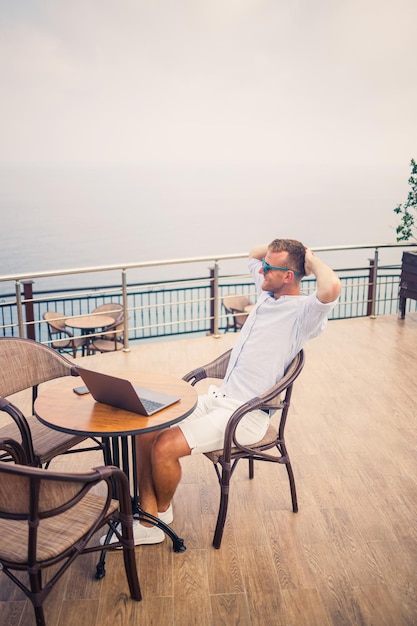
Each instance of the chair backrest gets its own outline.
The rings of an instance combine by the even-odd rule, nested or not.
[[[226,332],[229,328],[233,328],[235,332],[241,329],[248,317],[249,311],[243,310],[248,306],[253,304],[247,296],[243,295],[228,295],[221,300],[228,317],[227,319]]]
[[[116,324],[116,325],[112,327],[112,332],[108,335],[104,332],[102,336],[103,338],[112,340],[114,341],[121,340],[123,336],[124,328],[124,323],[123,321]]]
[[[75,557],[106,518],[113,498],[116,490],[122,487],[121,478],[125,480],[127,494],[123,492],[123,510],[129,514],[128,487],[127,480],[122,471],[111,466],[97,468],[78,474],[59,473],[44,469],[8,462],[0,462],[0,529],[3,536],[7,536],[7,541],[0,542],[0,558],[8,575],[11,569],[15,566],[37,573],[41,568],[62,560],[63,564],[52,580],[43,590],[37,589],[42,602],[58,578],[72,562],[71,554]],[[32,588],[31,592],[27,594],[33,602],[36,610],[36,589]],[[100,484],[101,497],[91,494],[91,489]],[[107,490],[103,493],[102,482],[106,482]],[[0,440],[0,450],[5,448],[2,440]],[[116,486],[113,485],[112,477],[116,479]],[[73,513],[68,517],[71,508]],[[78,548],[77,543],[82,540]]]
[[[62,314],[52,311],[48,311],[43,314],[43,319],[48,322],[48,324],[54,333],[61,332],[65,329],[65,320]]]
[[[278,426],[278,434],[280,439],[284,442],[284,432],[292,394],[293,384],[303,369],[305,361],[304,352],[302,349],[294,358],[289,365],[286,370],[283,377],[271,388],[265,393],[253,398],[238,408],[231,417],[226,427],[224,440],[225,444],[223,454],[226,463],[230,461],[232,450],[234,446],[238,449],[238,455],[242,450],[245,455],[252,448],[257,446],[244,446],[239,443],[235,436],[237,427],[244,415],[251,411],[260,409],[269,411],[271,416],[277,409],[281,409],[281,415]],[[274,460],[266,452],[260,455],[265,459]],[[283,399],[280,398],[283,393]]]
[[[43,318],[47,323],[48,335],[51,342],[50,345],[54,348],[63,351],[69,348],[72,348],[72,333],[65,326],[65,320],[59,312],[48,311],[43,314]]]
[[[183,376],[183,380],[190,383],[193,386],[201,380],[208,378],[223,379],[226,373],[232,350],[230,349],[209,363],[199,367],[189,372]]]
[[[0,396],[6,397],[23,390],[30,388],[35,388],[42,383],[60,377],[77,374],[71,362],[51,348],[29,339],[4,337],[0,339]]]
[[[117,322],[121,321],[123,317],[123,307],[120,303],[110,302],[112,303],[107,303],[99,306],[95,308],[92,312],[94,314],[107,313],[105,314],[113,318]]]
[[[89,490],[103,479],[102,472],[91,470],[83,474],[77,474],[59,473],[41,468],[35,468],[24,465],[0,462],[0,518],[11,518],[28,521],[29,526],[35,528],[41,520],[56,516],[60,514],[80,501]],[[111,498],[111,491],[108,495],[107,505]],[[102,508],[106,511],[106,505]]]
[[[269,408],[273,409],[277,402],[273,401],[280,396],[282,392],[286,390],[290,396],[292,389],[292,385],[303,369],[305,361],[304,351],[300,350],[288,366],[283,376],[273,388],[258,397],[262,400],[261,408],[265,409]],[[289,402],[288,394],[287,396],[288,402]]]
[[[0,452],[7,452],[16,463],[0,461],[0,519],[8,520],[9,525],[13,519],[19,524],[19,545],[11,546],[14,533],[10,532],[8,545],[0,546],[0,560],[7,554],[10,559],[14,552],[17,562],[36,562],[38,547],[45,555],[48,551],[49,534],[51,527],[50,518],[58,517],[53,530],[65,536],[65,524],[59,521],[59,516],[66,511],[79,503],[88,494],[91,489],[104,480],[107,484],[107,491],[95,513],[88,515],[90,526],[97,525],[104,517],[114,493],[111,476],[120,471],[113,467],[95,468],[84,473],[71,474],[30,467],[24,464],[25,456],[23,448],[14,439],[0,439]],[[22,541],[25,524],[27,524],[25,533],[26,541]],[[81,518],[85,514],[81,506],[79,513]],[[85,525],[80,518],[80,530]],[[71,535],[75,529],[70,529]]]
[[[251,300],[245,295],[228,295],[223,298],[222,302],[225,308],[228,313],[240,312],[244,311],[245,307],[252,304]]]

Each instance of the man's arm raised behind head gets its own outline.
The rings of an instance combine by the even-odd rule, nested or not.
[[[341,289],[341,283],[335,272],[326,264],[317,257],[315,256],[313,251],[307,248],[306,250],[305,263],[305,269],[306,275],[312,274],[316,277],[317,283],[317,296],[320,302],[327,303],[334,301],[339,296]]]
[[[261,260],[266,256],[268,249],[268,244],[261,244],[252,248],[249,253],[249,258],[255,258]]]

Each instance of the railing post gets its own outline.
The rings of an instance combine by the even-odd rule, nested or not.
[[[33,298],[33,290],[32,286],[34,282],[33,280],[25,280],[22,281],[24,292],[24,302],[26,322],[26,335],[28,339],[36,340],[34,323],[35,319],[34,315]]]
[[[209,268],[209,298],[210,320],[210,326],[209,335],[213,335],[214,333],[214,276],[214,268]]]
[[[218,328],[219,322],[219,313],[218,315],[219,307],[218,268],[218,264],[216,261],[213,268],[209,268],[210,274],[209,276],[210,280],[210,329],[209,334],[216,338],[220,337]]]
[[[374,287],[375,273],[374,269],[375,267],[375,263],[374,259],[369,259],[369,272],[368,285],[367,308],[367,316],[372,316],[372,305],[374,297]]]
[[[18,324],[19,332],[19,337],[24,337],[24,331],[23,312],[21,292],[20,285],[20,281],[17,280],[15,284],[16,301],[17,309]]]
[[[127,273],[124,268],[122,271],[122,294],[124,322],[124,331],[123,335],[124,343],[123,352],[130,352],[129,344],[128,327],[128,310],[127,287]]]
[[[372,272],[372,281],[370,280],[369,286],[372,287],[372,291],[370,295],[371,308],[370,317],[375,318],[376,317],[375,312],[376,308],[377,288],[378,261],[378,257],[379,253],[378,248],[375,248],[373,263]],[[371,271],[370,276],[371,278]]]
[[[214,265],[213,286],[213,305],[214,309],[213,322],[213,336],[217,338],[220,336],[219,333],[219,265],[216,260]]]

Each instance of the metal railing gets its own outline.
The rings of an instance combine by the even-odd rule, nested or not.
[[[91,314],[96,307],[107,302],[116,302],[123,305],[124,313],[124,349],[128,350],[130,341],[142,340],[194,333],[205,333],[217,336],[226,326],[226,314],[221,305],[222,297],[232,293],[243,293],[254,301],[256,296],[251,277],[247,274],[220,274],[220,262],[226,263],[247,258],[246,253],[213,257],[200,257],[119,265],[81,268],[28,274],[0,276],[0,283],[14,282],[14,292],[0,296],[0,335],[5,336],[24,336],[49,344],[47,324],[43,319],[43,314],[49,310],[59,311],[63,319],[70,316]],[[339,303],[332,313],[330,319],[369,316],[396,312],[398,308],[398,291],[400,268],[400,258],[395,264],[382,265],[379,260],[380,250],[387,249],[398,255],[398,249],[414,245],[401,243],[354,246],[339,246],[314,248],[317,254],[347,251],[362,252],[372,250],[372,257],[368,266],[343,267],[336,270],[342,282],[342,291]],[[139,269],[144,270],[154,267],[197,265],[203,263],[211,264],[208,276],[165,281],[128,283],[128,272]],[[120,283],[101,287],[35,291],[37,281],[43,278],[98,274],[102,277],[113,271],[120,272]],[[315,278],[304,278],[302,291],[309,291],[315,288]],[[409,302],[408,310],[415,310],[416,302]]]

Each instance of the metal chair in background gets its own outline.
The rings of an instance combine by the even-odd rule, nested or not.
[[[124,344],[123,340],[124,332],[124,314],[122,305],[113,302],[101,305],[94,309],[93,314],[100,314],[104,313],[114,318],[114,324],[111,325],[105,328],[100,336],[93,338],[89,345],[89,352],[98,352],[102,353],[120,350],[123,348]]]
[[[114,302],[109,302],[111,303],[106,303],[95,308],[92,312],[92,314],[105,314],[109,316],[114,318],[115,323],[119,322],[123,317],[123,307],[121,304]]]
[[[43,314],[43,319],[47,322],[48,334],[51,347],[61,352],[67,353],[70,352],[76,359],[77,350],[81,348],[83,357],[84,355],[86,344],[86,339],[83,337],[74,337],[72,333],[65,325],[65,320],[62,314],[52,311],[48,311]]]
[[[225,330],[225,332],[232,328],[235,333],[242,328],[250,312],[249,310],[244,310],[248,307],[252,307],[253,305],[252,301],[245,295],[229,295],[222,298],[222,303],[227,315],[227,320]]]

